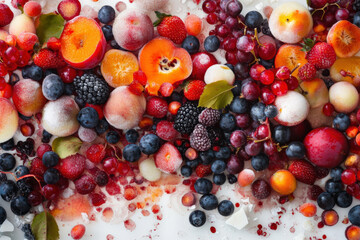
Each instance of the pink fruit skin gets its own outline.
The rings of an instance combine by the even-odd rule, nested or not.
[[[333,168],[337,166],[344,160],[347,155],[349,150],[349,146],[347,140],[343,134],[337,130],[333,128],[327,127],[321,127],[315,129],[308,133],[304,140],[304,144],[306,149],[306,154],[309,160],[316,165],[320,167],[329,168]]]
[[[168,142],[161,146],[161,147],[157,153],[155,155],[155,163],[157,168],[166,173],[172,173],[174,172],[181,166],[182,162],[182,157],[179,151],[172,143]]]
[[[218,63],[217,59],[212,54],[205,52],[201,52],[191,55],[192,60],[193,64],[193,70],[191,76],[193,78],[199,80],[203,80],[206,70],[211,66]]]
[[[82,62],[77,63],[71,62],[70,58],[69,60],[64,58],[65,62],[66,62],[71,66],[78,69],[83,70],[89,69],[93,68],[99,64],[102,60],[106,51],[106,45],[107,43],[100,26],[98,24],[95,20],[91,19],[88,18],[88,20],[92,21],[96,24],[101,35],[101,38],[93,54],[86,60]],[[71,34],[72,30],[71,29],[67,29],[67,26],[69,26],[76,21],[81,18],[86,18],[82,16],[77,16],[65,24],[65,26],[60,38],[61,39],[64,35]]]

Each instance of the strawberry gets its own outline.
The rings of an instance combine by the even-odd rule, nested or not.
[[[160,36],[162,36],[168,38],[177,44],[181,44],[186,37],[187,33],[185,25],[183,21],[178,17],[169,15],[155,11],[157,12],[155,12],[158,18],[158,20],[154,22],[154,27],[157,26],[157,30]]]
[[[306,184],[313,185],[316,179],[316,171],[313,165],[312,166],[309,162],[302,160],[296,160],[292,162],[288,170],[294,175],[297,180]]]
[[[146,110],[147,114],[153,117],[158,118],[162,118],[166,116],[168,110],[168,106],[167,102],[163,99],[158,97],[152,97],[147,103]]]
[[[316,69],[315,65],[310,63],[307,63],[301,67],[298,72],[298,77],[299,75],[300,80],[305,81],[309,81],[316,77]]]
[[[85,168],[86,158],[83,156],[79,154],[74,154],[76,155],[72,155],[60,160],[60,162],[57,168],[64,177],[70,179],[75,179],[77,178],[84,172]]]
[[[203,92],[206,85],[206,84],[204,81],[200,80],[192,80],[194,81],[189,81],[186,85],[184,89],[184,96],[189,100],[199,100],[201,95]]]
[[[41,49],[37,54],[36,53],[33,60],[36,65],[44,69],[53,68],[61,68],[66,66],[66,62],[64,61],[62,57],[59,53],[46,48],[43,48],[45,49]]]
[[[172,143],[168,142],[164,143],[166,144],[163,144],[155,155],[155,158],[154,156],[156,166],[162,171],[166,173],[172,173],[176,171],[181,165],[183,161],[181,155],[179,151]]]
[[[178,132],[173,128],[174,123],[166,120],[161,120],[156,126],[156,134],[162,139],[166,141],[171,141],[175,139],[178,134]]]
[[[201,164],[197,166],[195,170],[196,175],[201,178],[204,177],[208,176],[212,173],[211,166],[212,165],[207,165]]]
[[[307,56],[308,62],[314,64],[316,68],[320,69],[324,69],[329,68],[333,65],[336,60],[336,55],[335,51],[331,45],[325,42],[317,42],[308,53]]]

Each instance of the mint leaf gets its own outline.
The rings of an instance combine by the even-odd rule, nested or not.
[[[49,212],[41,212],[35,216],[31,225],[31,229],[33,234],[35,238],[35,240],[58,240],[59,238],[59,229],[55,219],[54,218]]]
[[[234,96],[231,90],[236,86],[231,86],[228,82],[223,80],[224,81],[219,81],[206,85],[204,90],[201,96],[200,97],[199,103],[199,107],[203,107],[215,109],[222,109],[229,105],[233,99]]]
[[[40,15],[39,24],[36,29],[36,32],[39,39],[39,41],[41,45],[46,42],[51,37],[61,38],[60,37],[62,32],[64,28],[65,21],[62,17],[61,15],[53,13],[47,13],[49,14],[44,14]]]
[[[65,158],[74,154],[78,152],[82,144],[82,142],[79,138],[70,136],[66,137],[60,137],[55,139],[52,144],[52,148],[54,152],[58,154],[60,158]]]

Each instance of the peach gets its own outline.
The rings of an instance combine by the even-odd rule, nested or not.
[[[341,20],[334,24],[330,29],[327,36],[327,41],[334,49],[337,56],[341,58],[345,58],[354,56],[360,49],[360,28],[346,20]]]
[[[296,180],[294,176],[290,171],[282,169],[283,170],[279,170],[272,175],[270,179],[270,184],[273,189],[277,192],[282,195],[288,195],[294,192],[297,186]]]
[[[104,115],[109,124],[118,129],[130,129],[135,127],[139,124],[146,109],[146,100],[143,94],[139,96],[135,95],[130,91],[128,86],[121,86],[112,91],[108,100],[104,108]]]
[[[341,81],[345,81],[350,83],[354,85],[355,87],[359,87],[360,85],[360,57],[352,57],[348,58],[338,58],[332,66],[331,65],[330,71],[330,75],[333,80],[337,82]]]
[[[124,11],[123,11],[118,15],[114,21],[113,28],[113,32],[114,38],[119,45],[123,48],[130,51],[134,51],[139,49],[145,44],[153,38],[154,34],[154,29],[151,20],[149,16],[137,10],[129,9]]]
[[[295,2],[285,2],[274,9],[270,16],[269,21],[269,26],[270,30],[274,37],[283,42],[288,43],[297,43],[309,34],[313,26],[313,22],[312,17],[309,11],[306,7],[299,3]]]
[[[300,66],[291,74],[296,77],[297,77],[299,68],[307,63],[306,54],[305,52],[301,50],[302,48],[301,46],[288,44],[283,44],[279,49],[277,54],[275,58],[275,62],[274,63],[276,68],[280,68],[281,66],[285,66],[289,68],[291,70],[298,66]]]
[[[301,89],[305,91],[304,96],[305,96],[309,103],[311,108],[314,108],[325,105],[329,100],[329,93],[328,89],[326,85],[322,79],[317,78],[310,81],[304,81],[300,83]]]
[[[0,122],[0,143],[4,142],[12,138],[16,131],[18,127],[18,124],[19,120],[17,111],[13,105],[8,99],[4,98],[0,98],[0,117],[1,115]]]
[[[36,81],[29,79],[22,79],[14,85],[13,90],[13,94],[12,98],[15,106],[20,113],[25,116],[31,116],[41,111],[47,101],[43,95],[41,85]]]
[[[65,24],[65,26],[60,38],[61,44],[61,53],[65,61],[70,65],[75,68],[84,70],[92,68],[98,65],[101,61],[105,53],[106,49],[106,40],[101,29],[101,28],[95,20],[85,17],[81,16],[77,16]]]
[[[331,86],[331,87],[329,91],[329,96],[330,102],[334,107],[337,112],[348,113],[353,112],[351,111],[355,110],[358,105],[359,101],[359,94],[356,88],[351,84],[347,82],[338,82]]]
[[[54,101],[49,101],[44,107],[42,115],[42,125],[45,130],[54,135],[61,137],[69,136],[77,132],[80,126],[77,119],[77,115],[80,110],[74,99],[68,96],[64,96]]]
[[[22,14],[15,17],[14,18],[11,22],[9,26],[9,33],[16,36],[17,37],[23,32],[28,32],[36,34],[36,30],[35,25],[33,19],[26,15],[27,14]]]

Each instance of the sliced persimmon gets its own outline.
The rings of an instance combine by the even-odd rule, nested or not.
[[[296,77],[297,77],[299,68],[307,63],[306,54],[302,49],[301,51],[302,47],[297,45],[285,44],[280,47],[277,54],[275,58],[275,67],[278,68],[282,66],[285,66],[292,70],[293,69],[295,69],[298,65],[298,68],[291,74]]]
[[[170,40],[163,38],[159,37],[152,40],[145,45],[141,50],[139,54],[139,58],[140,66],[141,70],[146,74],[148,80],[147,85],[147,91],[152,95],[157,95],[160,88],[163,83],[167,82],[173,84],[179,81],[181,81],[189,77],[192,71],[192,62],[191,58],[189,54],[185,49],[181,48],[177,48]]]

